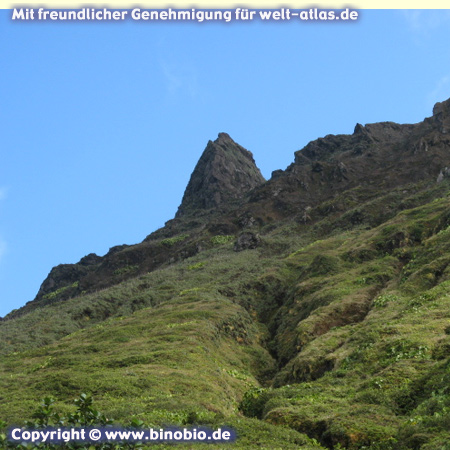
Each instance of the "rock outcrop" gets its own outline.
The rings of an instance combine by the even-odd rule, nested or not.
[[[307,208],[328,200],[345,191],[356,188],[364,190],[368,196],[375,195],[381,190],[390,190],[413,183],[420,183],[428,180],[441,181],[450,165],[450,100],[434,105],[433,116],[417,124],[398,124],[391,122],[385,122],[363,125],[357,124],[352,135],[328,135],[308,143],[304,148],[296,152],[294,162],[284,171],[275,171],[269,181],[252,193],[251,200],[253,206],[252,213],[256,215],[255,211],[264,212],[275,220],[281,217],[299,215]]]
[[[252,153],[233,141],[227,133],[220,133],[214,142],[209,141],[192,174],[176,216],[177,218],[187,214],[201,210],[209,210],[228,206],[232,202],[242,198],[251,190],[265,182],[264,178],[255,163]]]

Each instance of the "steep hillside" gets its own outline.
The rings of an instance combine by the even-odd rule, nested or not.
[[[383,123],[356,127],[351,136],[325,136],[295,153],[295,161],[284,171],[275,171],[269,181],[263,181],[251,154],[222,133],[215,142],[209,142],[192,176],[176,217],[139,244],[112,248],[103,258],[90,254],[77,263],[55,267],[43,284],[35,300],[0,321],[0,417],[9,424],[20,423],[31,416],[40,398],[52,395],[60,412],[72,411],[70,401],[84,391],[92,394],[100,410],[123,424],[136,417],[151,426],[191,424],[228,425],[238,430],[238,441],[229,448],[306,449],[435,450],[450,449],[450,294],[450,139],[450,100],[436,105],[432,117],[414,126]]]

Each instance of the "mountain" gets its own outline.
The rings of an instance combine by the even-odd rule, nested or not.
[[[232,140],[227,133],[220,133],[215,142],[209,141],[192,174],[176,216],[181,217],[191,212],[196,214],[200,210],[216,210],[222,207],[229,208],[233,201],[240,199],[251,190],[264,183],[264,179],[256,165],[251,153]]]
[[[229,425],[238,431],[238,440],[231,448],[303,449],[442,450],[450,443],[450,314],[448,289],[450,285],[450,100],[435,105],[432,116],[419,123],[402,125],[389,122],[356,126],[352,135],[328,135],[295,152],[294,162],[284,170],[274,171],[270,180],[264,180],[250,153],[222,132],[215,141],[209,141],[192,174],[176,216],[139,244],[115,246],[103,257],[90,253],[77,263],[55,266],[41,286],[35,299],[0,320],[0,416],[7,424],[20,423],[30,417],[38,399],[52,394],[60,411],[70,411],[69,400],[83,392],[91,392],[102,410],[119,422],[137,418],[149,425],[186,424]]]

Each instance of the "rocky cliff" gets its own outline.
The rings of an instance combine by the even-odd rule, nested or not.
[[[229,135],[221,132],[215,141],[209,141],[192,174],[176,216],[181,217],[186,214],[198,212],[200,210],[207,210],[221,208],[229,208],[234,201],[241,199],[250,191],[265,182],[265,181],[254,161],[252,153],[233,141]]]

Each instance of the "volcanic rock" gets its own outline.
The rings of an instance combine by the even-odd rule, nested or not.
[[[220,133],[214,142],[209,141],[192,174],[176,216],[178,218],[191,212],[214,209],[228,205],[236,200],[241,199],[251,190],[265,182],[264,178],[255,163],[252,153],[233,141],[227,133]]]

